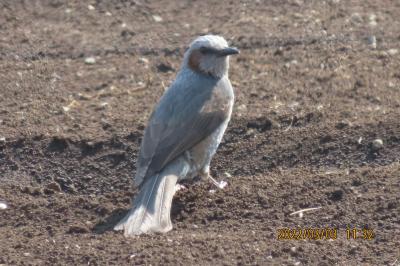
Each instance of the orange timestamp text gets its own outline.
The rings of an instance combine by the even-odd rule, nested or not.
[[[294,229],[286,228],[280,228],[282,229],[278,229],[277,239],[280,240],[326,240],[333,239],[333,240],[337,239],[338,228],[298,228]]]
[[[282,228],[278,229],[277,234],[277,239],[280,240],[336,240],[338,236],[338,228],[333,228],[328,227],[324,228]],[[371,240],[375,238],[375,234],[372,228],[368,228],[360,229],[347,227],[346,231],[346,236],[347,240],[358,239]]]

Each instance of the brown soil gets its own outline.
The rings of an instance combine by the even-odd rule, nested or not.
[[[41,1],[0,1],[0,199],[8,204],[8,208],[0,211],[0,265],[104,265],[108,264],[197,265],[267,264],[282,265],[400,265],[400,51],[400,6],[397,0],[345,0],[187,1],[94,1]],[[232,58],[230,75],[237,95],[233,118],[212,165],[212,175],[229,183],[226,189],[211,193],[212,185],[208,183],[195,184],[175,197],[173,211],[174,230],[164,235],[151,235],[127,239],[120,233],[109,229],[128,209],[136,190],[132,185],[137,151],[145,124],[154,105],[176,74],[186,45],[196,36],[206,32],[220,33],[241,49],[241,55]],[[277,240],[279,228],[311,228],[338,228],[337,240]],[[346,237],[346,227],[373,230],[375,238],[350,240]],[[322,207],[298,217],[291,212],[310,207]],[[373,49],[368,43],[369,36],[376,36],[377,48]],[[383,148],[372,146],[374,139],[383,139]],[[87,57],[95,57],[95,64],[84,63]],[[88,2],[92,2],[93,10],[88,9]]]

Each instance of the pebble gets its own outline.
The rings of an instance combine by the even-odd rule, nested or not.
[[[105,14],[107,16],[112,16],[112,13],[111,13],[107,11]]]
[[[60,185],[56,182],[52,182],[50,183],[45,187],[48,189],[53,191],[60,192],[62,191]]]
[[[88,100],[92,97],[91,96],[86,94],[80,93],[78,93],[78,96],[80,100]]]
[[[92,5],[88,5],[88,9],[90,10],[94,10],[96,8]]]
[[[377,26],[377,22],[374,20],[375,21],[371,21],[370,20],[369,25],[373,27]]]
[[[373,140],[372,144],[372,148],[375,150],[379,150],[383,148],[383,140],[381,139],[376,139],[374,140]]]
[[[368,39],[368,44],[371,48],[376,49],[377,45],[377,41],[375,36],[369,36]]]
[[[143,57],[139,58],[139,62],[144,64],[148,64],[149,62],[150,61],[146,58]]]
[[[7,204],[4,202],[0,202],[0,210],[3,210],[8,208]]]
[[[398,49],[389,49],[387,52],[388,54],[393,56],[394,55],[398,54]]]
[[[96,63],[96,59],[93,57],[89,57],[85,58],[84,62],[87,64],[95,64]]]
[[[242,104],[237,107],[237,111],[242,112],[247,110],[247,106],[244,104]]]
[[[109,103],[107,102],[102,102],[96,106],[96,110],[105,110],[109,105]]]
[[[358,13],[353,13],[351,16],[351,21],[355,23],[362,23],[363,21],[363,20],[362,16]]]
[[[377,26],[377,22],[376,20],[377,16],[374,14],[370,14],[368,17],[369,21],[369,25],[372,27],[373,27]]]
[[[0,142],[6,142],[6,138],[4,137],[0,137]]]
[[[370,21],[375,21],[377,17],[375,14],[370,14],[368,18],[369,18]]]
[[[224,172],[224,174],[227,178],[231,178],[232,176],[230,173],[226,172]]]
[[[154,15],[152,16],[155,22],[162,22],[163,21],[162,17],[161,17],[157,15]]]

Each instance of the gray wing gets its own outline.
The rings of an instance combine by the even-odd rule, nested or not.
[[[192,147],[207,137],[219,127],[227,117],[227,112],[219,108],[212,108],[207,111],[201,109],[208,101],[212,101],[212,93],[216,86],[228,86],[231,90],[230,83],[216,84],[219,82],[210,78],[201,82],[191,82],[191,88],[186,88],[178,83],[172,86],[162,98],[156,109],[151,116],[145,132],[140,151],[137,164],[137,173],[135,179],[135,183],[139,185],[148,177],[163,169],[167,164]]]

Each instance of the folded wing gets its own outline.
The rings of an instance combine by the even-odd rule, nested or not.
[[[177,83],[172,86],[163,97],[151,117],[145,132],[140,151],[137,164],[137,173],[135,178],[135,182],[138,186],[148,177],[162,170],[167,164],[211,134],[224,122],[228,115],[225,109],[219,108],[217,103],[215,108],[203,108],[209,101],[213,101],[213,91],[217,86],[221,86],[220,81],[211,78],[196,83],[192,83],[190,88],[182,86]]]

